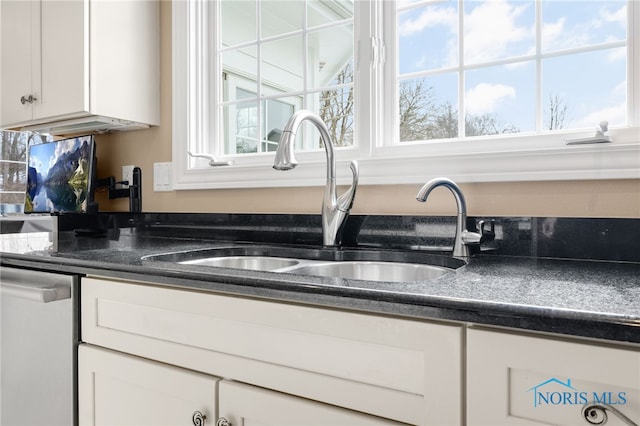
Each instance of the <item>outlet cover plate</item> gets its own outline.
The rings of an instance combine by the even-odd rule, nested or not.
[[[128,166],[122,166],[122,176],[121,180],[123,181],[127,181],[129,185],[133,183],[132,181],[133,177],[133,170],[135,166],[131,165],[126,165]]]

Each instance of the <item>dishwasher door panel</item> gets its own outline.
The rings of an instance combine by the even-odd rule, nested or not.
[[[0,273],[0,426],[75,425],[76,387],[75,383],[77,352],[77,320],[76,293],[78,289],[78,279],[74,276],[2,267]]]

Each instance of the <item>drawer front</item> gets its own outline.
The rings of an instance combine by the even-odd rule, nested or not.
[[[460,326],[437,324],[234,297],[93,278],[87,278],[82,283],[82,339],[87,342],[220,376],[234,379],[385,417],[416,424],[461,424],[461,372],[462,330]]]
[[[599,424],[603,410],[591,410],[593,424],[583,418],[583,407],[593,404],[603,406],[608,418],[607,425],[621,425],[626,424],[611,410],[616,410],[640,425],[640,349],[607,346],[574,341],[508,333],[472,328],[467,331],[467,383],[468,423],[475,425],[581,425]]]

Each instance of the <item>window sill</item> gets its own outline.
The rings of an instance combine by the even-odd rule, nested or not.
[[[640,141],[622,143],[562,146],[513,150],[490,150],[467,153],[443,152],[427,154],[415,154],[403,157],[379,156],[360,159],[355,152],[336,150],[338,183],[348,185],[352,181],[348,163],[353,157],[359,160],[361,185],[402,184],[421,184],[436,176],[446,176],[460,183],[469,182],[547,181],[568,180],[640,179]],[[322,155],[311,154],[306,162],[303,153],[298,157],[300,165],[295,169],[285,172],[274,171],[271,166],[272,156],[266,156],[249,164],[238,164],[228,167],[206,168],[187,170],[181,173],[175,173],[174,190],[198,189],[324,186],[326,179],[326,164]]]

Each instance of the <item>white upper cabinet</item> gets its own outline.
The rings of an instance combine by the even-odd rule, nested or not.
[[[140,128],[159,124],[159,10],[157,1],[103,1],[83,0],[45,1],[3,0],[1,6],[2,101],[1,126],[5,128],[27,128],[59,134],[86,132],[111,128]]]

